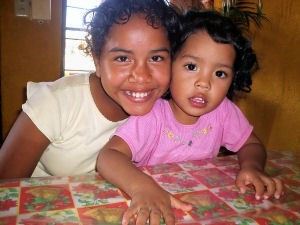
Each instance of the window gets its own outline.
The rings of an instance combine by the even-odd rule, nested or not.
[[[85,14],[88,10],[98,6],[101,1],[97,0],[65,0],[65,31],[65,40],[64,63],[64,76],[69,75],[81,73],[87,73],[95,70],[93,61],[91,56],[85,54],[81,49],[85,44],[85,37],[86,33],[85,28],[83,22],[83,18]]]

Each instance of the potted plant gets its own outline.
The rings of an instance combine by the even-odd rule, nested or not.
[[[219,9],[222,14],[231,18],[237,25],[238,26],[244,31],[249,31],[251,22],[257,27],[260,28],[262,25],[262,21],[269,21],[265,14],[263,13],[262,8],[262,0],[258,0],[258,2],[256,3],[252,1],[242,0],[223,0],[221,9]]]
[[[178,10],[182,12],[188,9],[195,10],[216,10],[225,16],[230,17],[237,25],[242,30],[247,33],[249,32],[251,23],[253,23],[256,27],[260,28],[262,25],[262,21],[269,21],[265,14],[263,13],[262,8],[263,7],[262,0],[257,0],[257,2],[249,0],[219,0],[218,3],[219,7],[215,7],[217,0],[214,4],[214,0],[170,0],[170,4],[175,5]]]

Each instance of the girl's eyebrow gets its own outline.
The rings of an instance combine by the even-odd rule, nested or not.
[[[187,54],[183,54],[185,55],[182,55],[178,58],[185,60],[192,60],[196,61],[200,60],[200,57],[198,57],[193,55]]]
[[[125,53],[129,54],[131,54],[134,53],[130,50],[128,50],[121,48],[115,47],[111,49],[110,48],[109,52],[114,52],[112,53],[119,52]],[[160,49],[155,49],[151,50],[152,55],[154,53],[162,52],[165,52],[169,54],[170,52],[171,51],[167,48],[158,48]]]
[[[220,63],[219,66],[229,68],[227,69],[233,70],[233,67],[229,65],[223,64]]]
[[[157,49],[151,50],[152,53],[161,52],[165,52],[170,53],[170,50],[167,48],[159,48],[161,49]]]
[[[196,60],[200,58],[198,57],[193,55],[185,54],[186,55],[181,55],[180,58],[191,58]]]
[[[132,52],[132,51],[120,48],[116,47],[113,48],[108,51],[111,52],[121,52],[129,54],[133,53]]]
[[[184,55],[183,55],[179,58],[191,58],[195,60],[201,59],[199,57],[192,55],[186,54]],[[229,69],[233,70],[233,67],[229,65],[221,63],[218,63],[218,66],[223,67],[229,68]]]

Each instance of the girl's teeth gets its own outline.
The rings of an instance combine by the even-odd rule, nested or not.
[[[126,91],[126,94],[130,95],[136,98],[143,98],[149,95],[150,92],[136,92]]]
[[[193,101],[202,103],[206,103],[205,102],[202,98],[193,98]]]

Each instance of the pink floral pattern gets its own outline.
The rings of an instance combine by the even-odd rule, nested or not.
[[[250,225],[300,225],[300,154],[287,153],[283,152],[268,152],[269,158],[266,169],[271,175],[278,175],[285,183],[284,195],[278,200],[272,197],[268,199],[256,200],[253,186],[249,185],[245,194],[241,194],[235,186],[235,178],[239,169],[236,155],[221,157],[200,161],[193,161],[178,163],[157,165],[153,167],[143,167],[138,169],[150,176],[163,188],[178,198],[193,204],[193,210],[186,212],[176,209],[174,211],[177,225],[231,225],[235,224]],[[130,198],[122,191],[96,174],[91,174],[79,176],[38,178],[12,180],[0,180],[0,225],[11,225],[20,224],[31,225],[35,224],[48,225],[52,224],[59,225],[73,225],[86,224],[93,225],[120,224],[124,212],[130,204]],[[134,217],[129,224],[135,224]]]
[[[191,191],[204,189],[205,187],[198,181],[193,177],[187,173],[185,172],[179,172],[177,173],[172,173],[156,175],[153,175],[153,178],[164,188],[171,193],[175,193]]]
[[[187,212],[194,220],[201,220],[209,218],[215,218],[232,214],[234,214],[234,213],[233,209],[228,206],[225,202],[221,200],[208,190],[202,190],[204,191],[199,191],[191,193],[188,193],[177,195],[178,198],[187,202],[191,203],[194,207],[191,211]]]
[[[220,198],[233,208],[236,211],[240,212],[240,213],[257,210],[262,209],[266,207],[270,207],[272,204],[268,201],[260,200],[256,200],[253,188],[251,187],[248,188],[245,194],[241,194],[238,189],[234,186],[228,186],[226,187],[216,188],[214,193]]]
[[[207,168],[211,168],[216,167],[209,162],[210,161],[204,160],[200,160],[198,161],[191,161],[183,162],[179,165],[186,171],[192,170],[196,170],[200,168],[202,169]]]
[[[206,169],[194,171],[190,171],[190,174],[196,178],[202,183],[208,187],[211,188],[216,187],[220,187],[229,185],[233,185],[235,181],[233,178],[227,175],[217,168],[212,168],[210,169]]]
[[[7,188],[0,188],[0,222],[1,220],[1,215],[5,216],[6,215],[13,215],[17,213],[17,209],[18,203],[19,193],[17,188],[15,187],[10,187],[11,185],[10,181]]]
[[[19,224],[30,225],[46,225],[50,224],[61,225],[79,225],[79,219],[77,218],[75,210],[62,210],[58,211],[53,211],[41,212],[30,214],[24,214],[20,216],[19,220]]]
[[[263,210],[252,212],[245,215],[247,216],[254,219],[258,224],[267,225],[292,225],[296,225],[300,224],[300,218],[298,217],[294,214],[280,208],[275,207],[271,207],[266,210]]]
[[[116,202],[120,202],[125,201],[124,197],[121,193],[116,187],[109,183],[104,180],[103,180],[99,182],[94,182],[80,183],[82,182],[72,184],[72,191],[75,202],[78,207],[89,206],[111,203]]]
[[[157,165],[150,167],[151,166],[146,167],[150,174],[154,175],[155,174],[161,174],[166,173],[177,172],[182,171],[182,169],[179,165],[174,163],[175,164],[169,163],[171,164],[163,164]]]
[[[21,194],[21,201],[22,203],[19,207],[21,213],[25,213],[41,211],[60,210],[74,207],[70,191],[68,185],[45,185],[47,186],[27,187],[23,187]]]

